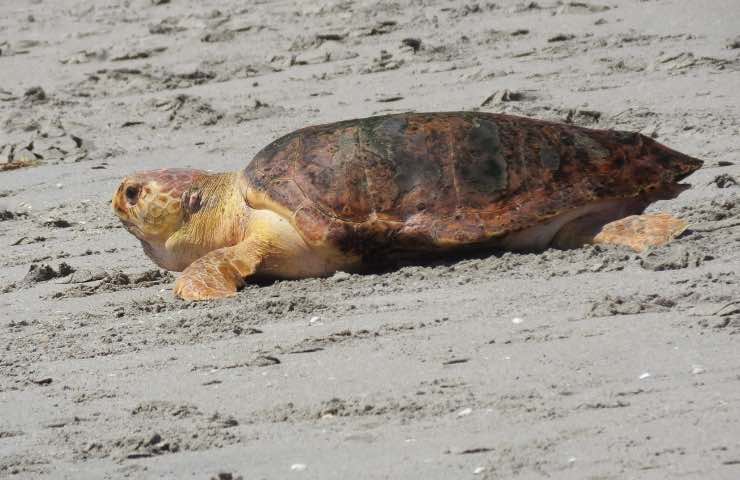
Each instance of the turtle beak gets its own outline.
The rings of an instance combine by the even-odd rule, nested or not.
[[[141,241],[144,242],[143,238],[145,237],[143,233],[140,228],[133,223],[125,220],[121,220],[124,226],[128,232]]]

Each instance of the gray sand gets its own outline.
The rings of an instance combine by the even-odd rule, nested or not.
[[[737,0],[612,0],[604,2],[323,1],[315,2],[0,0],[0,166],[11,156],[38,164],[0,174],[0,478],[285,478],[308,479],[393,478],[657,478],[740,479],[740,177],[740,30]],[[171,166],[232,170],[242,168],[260,148],[278,136],[306,125],[388,112],[472,109],[513,113],[597,127],[640,131],[707,163],[687,180],[695,186],[677,199],[652,206],[690,220],[691,230],[671,245],[639,255],[625,249],[588,247],[571,251],[499,255],[404,268],[381,275],[347,275],[247,287],[235,300],[190,304],[172,298],[173,275],[158,271],[110,212],[109,199],[122,176],[135,170]]]

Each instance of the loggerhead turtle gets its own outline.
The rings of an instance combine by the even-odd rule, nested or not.
[[[339,270],[358,271],[369,266],[472,248],[536,251],[550,247],[573,248],[588,243],[624,245],[638,251],[667,242],[684,231],[688,224],[667,214],[641,214],[655,200],[672,198],[690,186],[677,183],[703,165],[701,161],[670,149],[638,133],[591,129],[507,115],[471,112],[444,113],[411,113],[365,118],[305,128],[286,135],[262,149],[244,170],[222,174],[190,169],[166,169],[135,173],[122,181],[113,198],[113,209],[129,231],[140,240],[147,255],[161,268],[183,272],[175,283],[175,294],[183,299],[198,300],[231,296],[250,279],[258,276],[289,279],[329,275]]]

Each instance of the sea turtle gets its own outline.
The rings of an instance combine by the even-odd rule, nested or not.
[[[673,198],[689,186],[677,183],[703,165],[701,161],[670,149],[638,133],[590,129],[509,115],[473,112],[407,113],[351,120],[305,128],[286,135],[263,148],[243,170],[226,174],[187,169],[166,169],[135,173],[122,181],[113,198],[113,208],[128,230],[141,241],[147,255],[162,268],[182,272],[175,285],[175,295],[193,301],[231,296],[251,278],[264,277],[291,279],[330,275],[337,271],[354,271],[411,258],[421,261],[428,257],[466,249],[537,251],[550,247],[571,248],[590,243],[625,245],[639,251],[649,246],[664,244],[685,230],[687,223],[666,214],[640,214],[654,200]]]

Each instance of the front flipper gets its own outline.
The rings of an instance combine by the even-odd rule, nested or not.
[[[245,278],[255,274],[262,260],[257,247],[248,239],[236,245],[212,251],[197,260],[186,268],[176,282],[174,292],[176,296],[186,300],[205,300],[229,297],[236,295],[237,290],[245,284]]]

